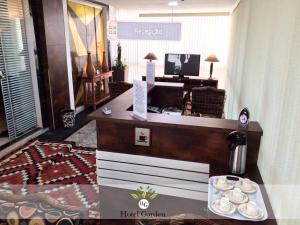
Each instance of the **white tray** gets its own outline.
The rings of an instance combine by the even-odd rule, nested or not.
[[[260,219],[255,219],[257,220],[250,219],[243,216],[238,212],[238,210],[233,214],[232,215],[228,215],[220,214],[216,212],[211,208],[211,204],[214,200],[218,199],[222,196],[223,197],[226,191],[221,191],[217,189],[213,186],[213,181],[219,176],[213,176],[215,177],[210,177],[209,181],[208,198],[208,206],[209,210],[215,214],[225,217],[237,220],[259,221],[263,221],[267,219],[268,215],[266,207],[263,198],[259,185],[255,183],[257,190],[256,192],[252,194],[248,194],[249,198],[249,201],[254,201],[257,205],[259,207],[263,210],[264,214],[264,217]],[[238,178],[239,180],[243,178],[241,178],[236,176],[228,175],[227,176]],[[229,181],[234,183],[237,181]]]

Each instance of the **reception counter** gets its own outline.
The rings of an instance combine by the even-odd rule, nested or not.
[[[104,115],[100,109],[89,115],[91,119],[96,120],[97,128],[97,145],[99,150],[104,151],[170,159],[210,164],[209,176],[221,175],[228,174],[228,167],[229,155],[227,135],[231,132],[238,129],[238,120],[233,120],[217,119],[186,116],[176,116],[152,113],[148,113],[146,121],[137,120],[132,115],[132,108],[133,88],[104,105],[112,110],[112,115]],[[276,225],[276,221],[257,166],[260,143],[263,132],[258,122],[250,122],[249,127],[243,130],[248,136],[247,167],[245,177],[249,178],[261,185],[263,195],[270,219],[256,223],[263,225]],[[181,108],[183,96],[183,84],[177,83],[156,83],[155,86],[149,87],[148,95],[150,104],[157,105],[166,105]],[[150,146],[136,146],[135,137],[136,128],[146,128],[150,130]],[[128,195],[129,191],[110,188],[101,189],[108,192],[105,198],[121,199]],[[224,220],[220,217],[216,217],[215,224],[236,225],[242,225],[253,224],[253,222],[229,220]],[[103,224],[120,224],[120,221],[108,220],[110,221],[103,221]],[[206,202],[204,218],[212,218],[210,213],[207,212],[207,202]],[[132,220],[124,221],[123,224],[133,224]]]
[[[229,155],[227,136],[230,132],[238,129],[238,122],[235,120],[230,120],[184,116],[174,116],[162,114],[148,113],[146,121],[136,120],[132,115],[132,104],[133,88],[126,92],[105,105],[107,107],[112,110],[112,115],[104,115],[100,109],[89,115],[91,119],[96,120],[97,126],[97,147],[102,150],[107,150],[117,152],[182,160],[206,163],[216,163],[227,167]],[[183,89],[183,84],[165,83],[158,83],[153,87],[149,88],[149,98],[154,105],[168,105],[182,107]],[[257,122],[250,122],[248,129],[244,130],[248,135],[248,146],[247,165],[256,165],[257,163],[260,140],[263,134],[261,127]],[[135,146],[135,128],[149,128],[151,132],[151,142],[149,147]]]

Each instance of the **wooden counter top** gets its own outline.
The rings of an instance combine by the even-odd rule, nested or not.
[[[164,127],[185,127],[191,129],[197,129],[200,127],[215,129],[234,130],[238,130],[238,122],[235,120],[230,120],[209,118],[186,116],[173,116],[161,114],[148,113],[146,121],[141,121],[136,119],[132,117],[132,111],[127,110],[132,106],[133,100],[133,88],[129,90],[102,107],[107,107],[112,110],[112,115],[106,115],[102,113],[101,108],[95,111],[89,115],[89,119],[100,121],[116,121],[122,123],[143,125],[144,124],[153,124]],[[154,87],[150,88],[150,93],[153,88],[163,87],[167,93],[168,88],[180,87],[184,85],[180,83],[156,83]],[[261,126],[256,122],[250,122],[249,127],[246,131],[249,132],[258,132],[261,136],[263,133]]]
[[[204,163],[210,164],[210,176],[228,174],[228,167],[229,155],[227,135],[230,132],[238,129],[238,121],[234,120],[217,119],[185,116],[173,116],[162,114],[147,113],[148,119],[145,121],[138,120],[132,117],[132,111],[127,110],[132,106],[133,88],[126,92],[105,105],[107,107],[112,110],[112,114],[108,116],[102,113],[101,108],[89,115],[89,118],[97,121],[97,146],[101,151],[105,151],[154,157]],[[248,129],[244,130],[248,134],[247,167],[245,176],[255,181],[259,184],[264,184],[258,170],[257,164],[260,142],[263,131],[258,122],[250,122]],[[128,201],[128,191],[120,189],[103,187],[100,191],[105,192],[102,202],[110,202],[112,207],[122,208],[120,204],[125,197]],[[155,98],[170,102],[170,93],[176,89],[181,88],[183,84],[165,83],[157,83],[154,87],[149,87],[149,95],[155,93]],[[207,219],[212,219],[218,225],[249,225],[254,223],[247,221],[239,221],[227,219],[213,215],[207,211],[207,202],[203,202],[203,212],[199,215]],[[139,146],[135,145],[135,131],[137,127],[151,129],[151,143],[149,147]],[[276,225],[271,206],[265,190],[264,185],[261,188],[267,206],[270,219],[255,224],[268,225]],[[109,225],[116,224],[120,224],[120,220],[102,220],[100,223]],[[173,198],[169,196],[161,196],[162,200],[165,199],[165,204],[176,206],[176,203],[170,204]],[[121,224],[133,224],[134,220],[121,220]],[[182,204],[193,204],[198,205],[199,201],[192,202],[183,200]]]

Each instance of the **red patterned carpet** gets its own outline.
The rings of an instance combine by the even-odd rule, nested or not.
[[[7,223],[10,224],[19,224],[22,219],[34,219],[39,222],[34,224],[74,224],[74,220],[80,218],[99,218],[98,211],[99,204],[98,197],[99,189],[96,183],[96,172],[95,149],[85,149],[79,148],[67,143],[44,143],[35,141],[3,158],[5,159],[0,160],[0,214],[2,221],[18,221],[18,223]],[[26,222],[22,221],[22,224],[30,224],[29,220]]]

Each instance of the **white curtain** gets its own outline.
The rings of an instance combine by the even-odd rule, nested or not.
[[[122,47],[122,57],[129,67],[129,82],[131,82],[135,79],[141,80],[141,77],[146,74],[146,61],[144,58],[148,52],[153,52],[158,58],[156,62],[156,76],[164,76],[164,63],[165,53],[176,53],[197,54],[201,54],[200,73],[200,77],[208,78],[209,74],[209,69],[210,63],[204,61],[209,54],[216,54],[220,61],[220,63],[214,63],[214,77],[219,80],[219,87],[224,89],[224,83],[226,71],[227,52],[230,21],[229,16],[214,16],[172,17],[174,18],[164,17],[139,18],[137,12],[116,10],[116,19],[120,21],[132,21],[155,22],[180,22],[182,25],[181,41],[164,41],[142,40],[119,40]],[[115,59],[116,55],[115,45],[116,47],[117,41],[113,42],[112,55]]]
[[[226,82],[227,98],[228,105],[226,113],[227,117],[236,119],[239,111],[246,106],[250,109],[251,120],[259,122],[264,132],[261,142],[258,165],[263,178],[279,225],[288,225],[299,224],[300,196],[300,166],[299,162],[300,156],[299,146],[300,114],[300,66],[299,62],[300,54],[300,0],[273,0],[269,1],[253,0],[242,0],[232,16],[232,37],[228,68],[228,82]]]
[[[243,107],[240,102],[240,95],[242,91],[241,89],[243,81],[242,77],[243,75],[243,63],[245,59],[246,45],[248,33],[248,28],[250,8],[250,1],[240,1],[239,5],[231,15],[231,28],[230,35],[228,60],[227,69],[228,70],[227,75],[225,82],[225,88],[227,92],[227,96],[230,98],[225,102],[225,114],[227,119],[238,118],[239,112]]]

